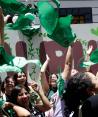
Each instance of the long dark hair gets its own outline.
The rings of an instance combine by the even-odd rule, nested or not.
[[[27,87],[18,85],[16,86],[15,86],[11,93],[12,101],[12,103],[17,104],[18,104],[17,101],[18,94],[20,93],[23,88],[26,90],[26,88]],[[28,92],[28,91],[27,90],[27,92]]]
[[[4,94],[5,90],[4,85],[8,80],[9,79],[11,78],[11,80],[12,78],[15,84],[15,79],[14,81],[13,76],[6,76],[5,80],[2,82],[1,86],[1,90]]]
[[[27,91],[25,86],[16,85],[18,86],[15,86],[11,93],[11,98],[12,98],[11,102],[15,104],[20,106],[17,101],[18,94],[20,93],[22,89],[25,89],[28,93],[29,95],[28,89]],[[30,110],[32,107],[32,106],[30,102],[29,103]]]
[[[49,84],[50,91],[51,90],[54,92],[58,91],[57,90],[57,85],[56,87],[52,87],[50,83]],[[49,79],[51,79],[53,74],[57,77],[58,80],[58,75],[54,73],[53,73],[49,75]]]
[[[27,80],[27,76],[25,72],[20,72],[23,73],[24,73],[26,77],[26,81],[24,85],[25,86],[27,91],[29,91],[28,83]],[[19,85],[17,81],[18,75],[18,73],[15,73],[13,77],[15,81],[15,86],[18,85]]]

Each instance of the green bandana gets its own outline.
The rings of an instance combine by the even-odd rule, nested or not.
[[[40,19],[41,24],[45,29],[47,32],[47,33],[51,35],[55,29],[58,21],[58,14],[54,8],[49,2],[43,2],[45,1],[41,2],[38,2],[37,6],[38,6],[39,19]]]
[[[74,41],[76,36],[75,37],[75,33],[74,35],[70,26],[72,20],[72,16],[70,14],[69,16],[60,18],[59,19],[57,26],[54,31],[52,35],[49,35],[48,33],[48,37],[52,39],[62,46],[65,47],[67,47]]]
[[[58,92],[60,97],[63,95],[64,91],[64,87],[65,83],[64,80],[61,75],[61,71],[58,75],[57,86]]]

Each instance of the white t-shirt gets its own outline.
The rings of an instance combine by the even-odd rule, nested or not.
[[[54,102],[53,105],[53,107],[49,110],[46,112],[45,113],[45,117],[64,117],[64,109],[65,105],[63,99],[62,101],[60,96],[59,98],[58,92],[57,92],[53,94],[51,98],[51,101]]]

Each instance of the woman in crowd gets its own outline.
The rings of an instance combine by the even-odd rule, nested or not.
[[[57,92],[57,83],[58,75],[56,74],[52,74],[49,78],[49,83],[48,83],[45,73],[50,60],[51,59],[47,56],[49,55],[46,55],[46,60],[41,68],[40,74],[41,78],[41,82],[43,89],[45,93],[48,97],[50,99],[53,94]],[[73,58],[72,51],[72,46],[69,46],[67,52],[65,60],[65,63],[63,72],[61,73],[62,77],[64,79],[65,83],[69,78],[72,68],[72,62]],[[75,70],[73,71],[77,73],[77,70]]]
[[[22,72],[17,72],[19,73],[15,73],[13,77],[15,81],[15,85],[25,86],[27,89],[28,91],[29,89],[29,85],[27,81],[27,77],[26,73]]]
[[[42,112],[46,112],[45,111],[50,109],[51,107],[50,103],[44,94],[44,93],[41,87],[39,87],[37,83],[33,82],[32,84],[32,88],[38,93],[42,101],[42,103],[41,104],[31,105],[30,99],[30,95],[27,90],[26,90],[24,86],[17,86],[12,90],[12,94],[11,95],[13,100],[12,101],[13,103],[25,108],[26,109],[30,111],[31,114],[32,112],[32,117],[39,117],[39,116],[43,117],[44,116]]]
[[[57,82],[58,76],[55,74],[51,74],[49,77],[49,81],[48,83],[48,79],[47,79],[45,74],[47,66],[48,66],[50,59],[48,55],[46,55],[46,60],[41,68],[40,72],[41,71],[40,75],[41,77],[41,84],[43,88],[44,92],[46,95],[47,96],[48,96],[49,101],[51,97],[57,90],[57,85],[56,80]]]
[[[52,95],[51,98],[50,102],[54,105],[53,106],[49,111],[45,112],[45,116],[48,117],[68,117],[69,115],[67,111],[68,111],[68,110],[65,104],[64,103],[64,98],[63,100],[61,95],[60,97],[57,89],[57,92]],[[69,46],[67,52],[65,62],[65,66],[63,74],[62,72],[62,77],[64,78],[65,84],[65,88],[67,85],[67,83],[70,77],[72,68],[72,57],[73,59],[72,55],[73,57],[72,50],[72,46],[73,45]],[[65,107],[66,109],[66,114],[65,114],[64,110],[65,112]]]
[[[6,101],[10,102],[11,100],[11,93],[12,89],[15,87],[15,81],[12,76],[7,76],[3,82],[1,87],[2,95],[3,100]]]

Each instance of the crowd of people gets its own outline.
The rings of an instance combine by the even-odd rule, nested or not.
[[[73,47],[75,42],[74,42],[69,45],[65,59],[63,72],[62,70],[61,75],[61,76],[62,80],[59,81],[60,77],[59,73],[55,74],[54,73],[49,76],[49,80],[47,79],[46,74],[47,67],[51,59],[47,54],[46,56],[46,60],[42,66],[39,73],[41,80],[41,85],[40,85],[36,82],[32,80],[32,82],[28,84],[28,80],[27,75],[24,71],[16,73],[15,72],[13,76],[8,76],[3,80],[5,81],[0,80],[0,117],[97,117],[98,115],[98,106],[97,102],[98,98],[97,91],[98,93],[98,75],[94,75],[94,74],[90,72],[90,67],[86,68],[81,72],[73,68]],[[4,21],[2,9],[0,7],[0,46],[2,46],[3,48],[4,42]],[[86,58],[82,58],[86,61],[88,61],[93,49],[92,45],[88,47]],[[59,93],[60,91],[60,86],[61,86],[63,85],[61,81],[64,80],[64,86],[61,96]],[[0,53],[0,65],[2,65],[2,58],[2,53]],[[61,85],[58,87],[58,80]]]

